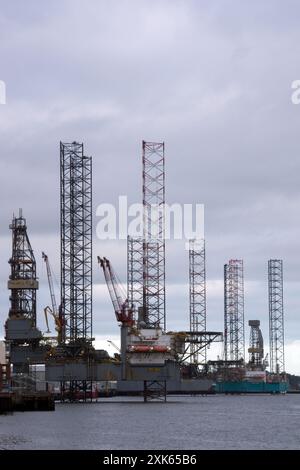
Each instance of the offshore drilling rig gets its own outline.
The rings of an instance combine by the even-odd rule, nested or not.
[[[95,382],[113,380],[123,383],[139,383],[142,387],[145,401],[156,399],[166,400],[167,384],[172,381],[179,383],[182,365],[191,354],[195,355],[213,341],[221,338],[221,333],[202,331],[166,332],[165,292],[164,187],[164,144],[143,142],[143,181],[144,235],[142,239],[128,238],[128,293],[121,293],[121,286],[110,262],[105,258],[99,258],[121,333],[121,357],[110,358],[106,351],[93,348],[92,317],[92,158],[85,155],[83,144],[73,142],[60,144],[61,295],[58,308],[53,289],[51,270],[47,255],[43,252],[43,258],[46,264],[52,307],[45,307],[45,317],[48,328],[48,313],[54,317],[57,333],[56,342],[44,336],[36,326],[36,292],[38,288],[35,259],[28,237],[26,223],[21,214],[13,220],[13,246],[11,262],[12,272],[9,284],[11,291],[11,307],[6,325],[6,343],[9,347],[9,359],[13,366],[13,376],[28,375],[30,366],[45,363],[46,383],[59,382],[61,400],[85,401],[92,397],[91,390]],[[153,218],[153,207],[157,210]]]
[[[287,389],[287,383],[284,360],[284,322],[283,299],[283,260],[271,259],[268,263],[269,328],[269,339],[270,371],[266,370],[268,366],[268,355],[264,356],[264,343],[259,320],[249,320],[250,332],[250,338],[248,351],[250,360],[246,362],[245,350],[244,305],[244,269],[242,260],[230,260],[224,267],[224,360],[218,361],[209,361],[210,366],[215,367],[217,379],[217,391],[228,393],[253,393],[257,392],[276,393],[284,393]]]
[[[105,351],[94,349],[92,345],[92,184],[92,159],[84,155],[83,144],[74,143],[68,144],[61,143],[60,151],[61,171],[61,303],[60,307],[64,321],[64,331],[61,343],[46,357],[46,381],[60,381],[63,396],[67,398],[86,397],[94,382],[105,380],[134,380],[144,382],[144,400],[166,396],[165,382],[170,378],[179,379],[179,366],[176,360],[176,356],[184,346],[179,346],[179,341],[173,342],[172,352],[154,360],[144,360],[134,362],[132,346],[128,344],[129,327],[132,336],[133,318],[129,310],[125,311],[125,306],[121,304],[120,296],[113,297],[118,289],[108,261],[102,263],[114,305],[117,318],[121,325],[121,360],[111,359]],[[143,340],[139,336],[139,343],[148,344],[149,338]],[[137,348],[133,353],[142,356],[142,351]]]
[[[198,252],[193,251],[195,262],[193,268],[193,290],[191,294],[193,301],[193,312],[190,317],[195,321],[190,323],[190,330],[177,333],[166,331],[165,253],[165,143],[149,142],[142,141],[142,167],[143,237],[135,238],[129,233],[127,247],[127,296],[123,304],[130,312],[130,320],[134,322],[128,326],[121,339],[121,350],[124,358],[127,350],[127,361],[132,364],[148,365],[154,367],[168,361],[176,361],[182,372],[189,358],[197,370],[199,366],[204,366],[203,357],[206,357],[206,348],[212,341],[220,341],[223,335],[219,332],[206,331],[206,321],[199,323],[199,302],[201,306],[200,317],[205,316],[202,305],[203,301],[202,291],[205,287],[205,279],[200,271],[200,280],[198,274],[199,267],[196,261]],[[155,389],[162,390],[171,389],[171,382],[175,379],[170,377],[168,381],[160,381],[144,380],[144,395],[155,393]],[[112,283],[109,278],[116,278],[112,271],[110,262],[104,258],[99,259],[114,306]],[[137,390],[137,384],[128,380],[123,383],[123,390]],[[198,249],[197,242],[192,241],[193,250]],[[198,391],[202,388],[198,380]],[[197,387],[191,391],[197,392]],[[202,250],[199,257],[202,259]]]

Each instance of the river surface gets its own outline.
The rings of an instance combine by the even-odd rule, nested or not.
[[[266,395],[246,396],[225,396],[221,395],[192,397],[184,396],[168,397],[168,403],[144,403],[138,398],[122,398],[118,397],[102,399],[97,403],[79,404],[56,404],[56,412],[17,412],[11,415],[0,415],[0,449],[104,449],[108,450],[127,449],[249,449],[300,449],[300,394],[272,396]]]

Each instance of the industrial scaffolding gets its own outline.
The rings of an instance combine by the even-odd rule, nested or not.
[[[244,319],[244,285],[243,260],[230,260],[229,263],[224,265],[224,347],[225,361],[238,361],[245,358],[245,342]]]
[[[285,372],[284,345],[284,319],[283,296],[283,264],[282,260],[276,259],[272,259],[268,261],[268,283],[269,305],[269,327],[270,349],[270,371],[277,374]]]
[[[206,332],[206,276],[205,253],[205,239],[200,240],[189,240],[189,293],[190,315],[190,333],[195,333]],[[190,345],[191,353],[190,362],[196,364],[205,365],[207,361],[207,343],[202,349],[192,341]],[[195,335],[191,340],[195,341],[198,339]]]

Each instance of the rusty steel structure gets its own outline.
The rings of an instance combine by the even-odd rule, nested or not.
[[[270,372],[278,374],[285,372],[284,342],[284,317],[283,294],[283,264],[282,260],[276,259],[270,259],[268,262],[268,283],[269,305],[269,330],[270,352]]]
[[[206,331],[206,275],[205,252],[205,239],[200,240],[189,240],[189,294],[190,316],[190,332],[200,333]],[[207,361],[207,347],[206,342],[203,348],[198,348],[200,347],[191,341],[191,353],[190,362],[204,366]],[[197,339],[196,337],[192,339]]]
[[[245,360],[245,340],[244,317],[244,279],[243,260],[230,260],[224,267],[224,351],[225,361],[234,361]]]

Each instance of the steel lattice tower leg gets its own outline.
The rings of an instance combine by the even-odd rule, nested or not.
[[[236,318],[234,296],[234,267],[229,264],[225,264],[224,267],[224,345],[225,361],[232,360],[236,358],[233,352],[233,345],[236,344],[236,332],[235,328],[236,322]]]
[[[166,402],[167,390],[166,385],[166,381],[159,381],[155,380],[153,381],[144,381],[144,389],[143,394],[144,398],[144,402],[157,401],[162,401]]]
[[[283,264],[282,260],[274,259],[268,260],[268,281],[269,303],[269,326],[270,348],[270,371],[273,373],[282,373],[285,371],[284,348],[284,321],[283,298]]]
[[[244,285],[243,262],[242,260],[230,260],[229,263],[224,266],[224,346],[225,360],[230,360],[237,361],[241,359],[245,359],[245,343],[244,320]]]
[[[202,332],[206,331],[206,276],[205,253],[205,240],[190,240],[189,245],[189,289],[190,311],[190,332]],[[196,344],[191,343],[191,362],[198,364],[205,365],[207,358],[207,347],[203,348],[199,352]],[[197,341],[199,337],[195,336],[194,340]]]
[[[129,303],[132,307],[134,304],[137,314],[138,312],[138,321],[143,320],[143,250],[144,242],[142,238],[135,238],[128,236],[127,241],[127,292]]]
[[[61,205],[61,307],[65,324],[63,341],[66,352],[75,358],[91,345],[92,337],[92,159],[84,155],[83,143],[60,143]],[[69,385],[69,392],[72,399],[79,393],[85,396],[88,386],[87,382],[72,381]]]
[[[92,337],[92,166],[91,157],[84,156],[83,144],[75,143],[70,144],[60,143],[61,167],[61,303],[66,323],[65,334],[65,342],[72,344],[78,341],[90,341]]]
[[[143,222],[144,243],[143,248],[143,305],[145,317],[149,326],[166,328],[165,301],[165,196],[165,166],[164,143],[143,142],[143,205],[144,209]]]
[[[128,297],[130,304],[134,304],[138,312],[138,322],[142,321],[146,323],[147,327],[160,327],[166,330],[165,299],[165,166],[164,143],[143,142],[143,238],[133,238],[129,235],[127,247],[128,253],[127,283]],[[144,397],[145,401],[152,399],[166,399],[166,381],[160,381],[144,381]]]

